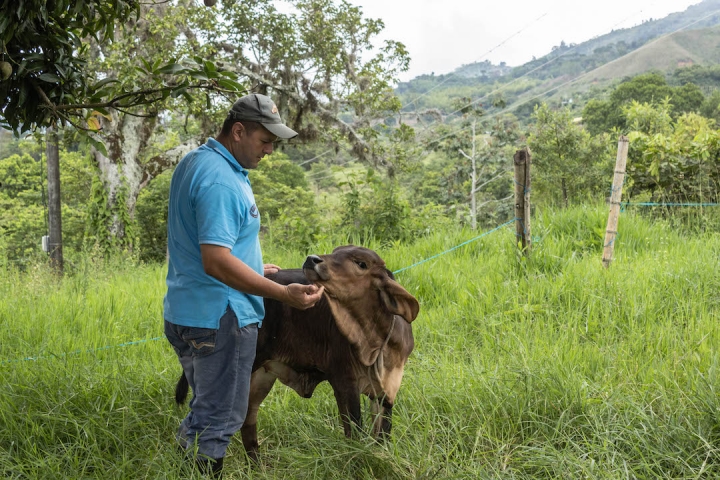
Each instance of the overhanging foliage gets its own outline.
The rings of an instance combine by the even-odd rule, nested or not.
[[[82,43],[84,38],[91,37],[97,39],[112,38],[116,22],[122,22],[139,13],[139,3],[135,0],[4,0],[0,5],[1,58],[7,73],[8,65],[12,70],[8,77],[0,80],[0,109],[3,113],[0,126],[20,132],[25,132],[36,126],[47,125],[55,119],[51,106],[82,102],[82,97],[92,94],[99,86],[84,72],[87,44]]]

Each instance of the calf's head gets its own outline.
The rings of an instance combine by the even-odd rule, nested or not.
[[[399,284],[395,281],[391,272],[386,268],[385,263],[375,252],[366,248],[353,246],[343,246],[335,249],[328,255],[310,255],[302,267],[308,280],[314,283],[325,287],[325,295],[336,320],[339,329],[355,347],[360,361],[368,366],[375,362],[393,326],[393,316],[398,315],[410,324],[417,316],[419,311],[419,302]]]

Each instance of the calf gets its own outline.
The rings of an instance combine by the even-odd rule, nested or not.
[[[257,417],[259,406],[270,391],[276,379],[295,390],[301,397],[310,398],[319,382],[327,380],[333,389],[345,435],[350,437],[353,423],[361,427],[360,393],[370,397],[374,416],[373,433],[376,437],[390,434],[392,409],[401,381],[405,363],[414,346],[411,324],[420,310],[417,300],[396,282],[382,259],[374,251],[361,247],[345,246],[336,248],[330,255],[308,256],[302,269],[280,271],[268,277],[281,284],[298,283],[323,285],[326,289],[323,298],[313,308],[301,311],[274,300],[265,299],[266,315],[259,333],[251,383],[249,405],[245,422],[241,430],[242,440],[248,454],[253,459],[257,458]],[[187,392],[187,381],[181,376],[176,393],[176,400],[181,404]]]

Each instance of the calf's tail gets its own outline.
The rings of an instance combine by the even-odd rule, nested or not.
[[[184,404],[187,397],[188,392],[189,388],[189,384],[183,372],[180,376],[176,385],[175,392],[175,400],[178,405]]]

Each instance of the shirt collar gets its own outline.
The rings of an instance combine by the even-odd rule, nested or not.
[[[210,148],[214,150],[218,153],[236,170],[240,172],[247,177],[249,173],[249,171],[238,163],[238,162],[234,157],[227,149],[227,148],[215,139],[213,138],[208,138],[206,145]]]

